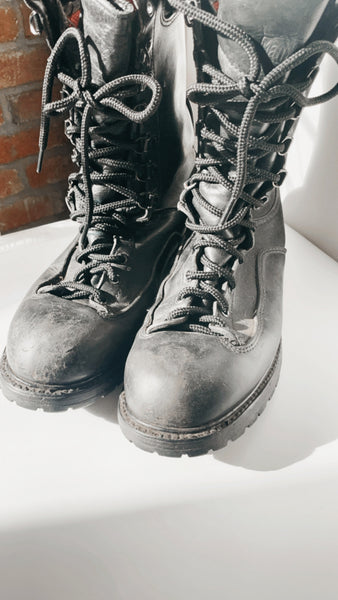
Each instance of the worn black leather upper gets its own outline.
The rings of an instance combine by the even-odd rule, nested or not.
[[[61,279],[64,275],[70,257],[76,250],[76,244],[72,244],[35,283],[20,306],[11,323],[6,350],[9,366],[16,375],[26,381],[58,385],[79,381],[93,377],[108,370],[120,368],[136,332],[160,282],[160,276],[166,260],[170,261],[179,241],[180,222],[175,211],[168,209],[155,214],[151,224],[144,228],[142,239],[138,240],[132,251],[130,265],[132,270],[122,274],[119,283],[115,284],[116,294],[115,301],[111,300],[111,304],[100,305],[96,306],[90,299],[71,300],[51,294],[38,293],[40,288],[48,282]]]
[[[184,34],[182,17],[162,24],[163,5],[141,2],[138,12],[125,0],[113,4],[105,0],[94,3],[84,0],[79,30],[71,30],[60,3],[28,2],[38,13],[53,48],[44,93],[43,126],[40,147],[45,147],[49,118],[56,112],[68,111],[66,131],[74,146],[73,156],[79,171],[71,176],[67,200],[72,216],[80,225],[79,235],[73,243],[34,284],[15,315],[10,328],[6,351],[8,366],[15,377],[26,382],[69,387],[72,383],[89,380],[103,373],[120,369],[134,337],[182,238],[183,218],[176,210],[177,188],[191,171],[192,127],[181,79],[185,63],[177,61]],[[60,72],[64,90],[62,99],[52,103],[49,88],[53,76]],[[155,113],[138,123],[137,116],[150,105],[159,86],[163,89],[161,102]]]
[[[183,318],[181,323],[166,320],[173,306],[177,306],[177,293],[186,282],[187,273],[195,268],[198,252],[194,250],[194,235],[190,237],[180,251],[171,273],[162,284],[157,299],[135,341],[127,359],[125,374],[125,391],[130,413],[141,421],[164,427],[196,427],[220,417],[244,398],[270,368],[279,346],[282,317],[282,285],[285,256],[284,243],[284,229],[279,194],[275,192],[271,196],[269,210],[264,209],[264,214],[260,215],[258,209],[254,218],[256,229],[256,244],[247,254],[244,262],[236,267],[236,286],[233,291],[228,291],[229,315],[224,321],[224,328],[210,326],[210,336],[202,332],[187,330]]]
[[[278,356],[281,342],[283,273],[285,256],[283,219],[278,188],[284,177],[284,161],[301,108],[310,102],[302,93],[310,86],[318,57],[327,52],[337,60],[338,54],[332,44],[316,41],[289,57],[312,33],[315,41],[320,33],[332,40],[332,26],[326,12],[326,28],[322,20],[316,28],[325,4],[313,13],[313,21],[307,22],[293,35],[294,22],[285,30],[286,19],[275,20],[274,43],[265,45],[265,31],[273,21],[277,4],[269,11],[270,2],[221,3],[230,24],[216,17],[209,3],[203,2],[204,12],[182,0],[169,0],[175,8],[182,11],[193,25],[198,83],[188,91],[188,97],[199,106],[197,126],[198,151],[195,168],[182,193],[179,207],[187,216],[187,227],[192,232],[180,249],[171,272],[161,286],[156,301],[136,338],[127,360],[125,375],[125,398],[123,402],[123,418],[143,436],[162,435],[170,445],[170,432],[184,436],[197,429],[210,427],[246,400],[269,373]],[[334,87],[323,99],[329,99],[337,91]],[[303,6],[293,7],[299,18]],[[262,19],[263,4],[265,8],[263,24]],[[289,36],[294,42],[289,46]]]

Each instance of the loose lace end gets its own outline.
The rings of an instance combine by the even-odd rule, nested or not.
[[[44,154],[44,149],[40,148],[39,151],[38,157],[37,161],[36,172],[39,173],[41,172],[43,160]]]

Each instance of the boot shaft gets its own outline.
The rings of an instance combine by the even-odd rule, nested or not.
[[[124,138],[139,139],[138,157],[143,156],[144,167],[140,167],[138,178],[139,187],[143,187],[142,192],[149,191],[157,207],[175,207],[177,202],[177,193],[192,170],[193,162],[193,127],[186,101],[186,90],[185,37],[183,16],[176,14],[168,20],[164,2],[140,2],[137,9],[125,0],[119,0],[115,3],[105,0],[74,2],[52,2],[48,0],[26,0],[32,10],[31,24],[36,34],[44,32],[51,49],[66,29],[75,25],[83,32],[90,60],[91,84],[95,88],[128,73],[146,74],[158,81],[162,90],[162,99],[156,114],[145,123],[125,131]],[[79,77],[78,49],[70,45],[59,58],[60,68]],[[140,95],[140,106],[146,100]]]
[[[293,3],[292,7],[271,3],[266,0],[243,2],[235,0],[220,3],[217,17],[234,28],[229,37],[195,20],[191,21],[194,39],[194,56],[198,82],[208,85],[213,77],[205,70],[206,63],[218,69],[238,87],[238,95],[233,94],[231,99],[225,96],[227,115],[236,125],[240,125],[248,100],[255,92],[249,87],[253,82],[258,83],[275,67],[279,65],[292,54],[318,40],[334,41],[337,37],[338,9],[334,0],[308,1]],[[269,121],[273,123],[274,112],[284,111],[285,117],[273,133],[273,141],[280,143],[285,140],[285,148],[277,157],[275,153],[266,154],[263,161],[258,159],[258,165],[270,168],[275,160],[277,169],[284,167],[285,158],[302,107],[290,98],[282,102],[283,98],[276,97],[269,102],[262,98],[262,107],[258,107],[257,120],[251,121],[251,131],[256,137],[266,135]],[[307,94],[326,50],[319,51],[289,70],[285,68],[279,79],[274,78],[276,84],[284,83],[293,85]],[[197,126],[197,137],[201,154],[205,149],[199,133],[206,119],[210,121],[211,117],[209,107],[217,104],[222,111],[219,93],[217,97],[199,103],[199,112]],[[205,14],[216,16],[215,12],[208,2],[202,1],[197,5],[205,9]],[[251,54],[256,54],[255,74],[250,63],[248,45],[251,46]],[[236,41],[236,27],[242,39]],[[195,98],[194,89],[189,94],[194,103]],[[224,128],[219,124],[219,132],[226,135]],[[267,121],[260,116],[260,110],[264,111]],[[184,2],[180,6],[188,4]]]
[[[258,417],[271,397],[278,382],[281,360],[282,288],[285,255],[282,213],[278,188],[284,177],[283,166],[291,135],[302,107],[330,98],[338,92],[338,85],[322,97],[310,101],[307,94],[319,54],[329,53],[338,64],[338,50],[326,41],[308,42],[308,35],[318,35],[316,24],[308,19],[296,27],[298,39],[294,39],[289,29],[279,38],[275,30],[272,45],[253,36],[258,24],[264,32],[269,23],[276,27],[284,9],[292,5],[291,0],[223,0],[230,19],[238,16],[237,24],[227,23],[216,15],[210,3],[204,2],[203,11],[181,0],[169,0],[193,24],[198,81],[188,92],[188,96],[199,108],[197,127],[198,149],[194,172],[187,182],[180,201],[180,208],[187,216],[187,228],[192,231],[179,251],[170,274],[164,281],[128,356],[124,378],[125,383],[119,406],[119,421],[126,436],[141,448],[168,456],[199,455],[221,448],[241,435]],[[314,4],[313,0],[294,2],[289,17]],[[222,53],[220,40],[232,43],[231,50]],[[242,29],[247,21],[252,36]],[[330,27],[325,27],[322,36],[326,40]],[[326,3],[315,0],[318,8]]]
[[[307,100],[308,92],[324,53],[330,53],[336,61],[337,50],[330,44],[336,38],[337,12],[333,0],[311,1],[304,7],[302,2],[298,3],[288,13],[286,5],[281,6],[262,0],[258,2],[221,2],[217,14],[210,2],[196,3],[205,10],[180,0],[172,0],[170,4],[185,14],[188,24],[193,27],[194,55],[198,82],[188,90],[188,98],[198,106],[196,133],[198,146],[195,173],[189,181],[189,190],[183,194],[183,201],[191,196],[191,190],[196,187],[204,198],[208,195],[214,210],[208,214],[196,197],[191,199],[192,205],[202,219],[212,226],[230,219],[236,203],[242,201],[241,194],[250,194],[249,207],[266,199],[270,190],[281,185],[285,177],[284,162],[301,111],[304,106],[329,99],[336,93],[335,87],[319,99]],[[217,217],[220,210],[223,214],[220,222]],[[308,19],[301,20],[305,10]],[[229,23],[223,21],[222,16],[228,17]]]
[[[180,267],[167,285],[166,297],[155,312],[156,329],[179,328],[185,331],[192,330],[210,334],[216,327],[218,334],[229,335],[229,331],[239,339],[237,323],[254,318],[259,305],[260,291],[256,276],[260,257],[276,251],[278,255],[278,277],[272,276],[268,283],[272,290],[281,287],[284,257],[284,225],[278,189],[285,176],[284,163],[293,132],[302,107],[329,99],[338,92],[337,86],[319,98],[309,99],[307,95],[316,71],[316,66],[323,54],[328,53],[338,62],[338,50],[327,40],[335,37],[332,17],[333,3],[329,3],[318,22],[304,28],[303,37],[310,33],[311,37],[305,46],[292,53],[275,66],[264,48],[260,48],[258,41],[234,24],[222,22],[208,3],[206,11],[181,0],[169,0],[173,6],[184,13],[194,32],[194,54],[197,70],[197,83],[188,90],[188,98],[199,106],[196,128],[198,147],[195,168],[182,193],[178,208],[187,216],[186,224],[192,235],[178,260]],[[243,72],[233,52],[226,57],[232,65],[231,73],[223,71],[218,60],[220,48],[219,37],[236,44],[246,58],[248,67]],[[281,294],[275,308],[276,315],[281,315]]]

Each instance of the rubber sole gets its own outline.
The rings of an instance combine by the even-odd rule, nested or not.
[[[118,415],[120,427],[127,439],[143,450],[150,452],[156,452],[160,455],[171,457],[179,457],[185,454],[192,457],[206,454],[211,451],[215,451],[225,447],[229,441],[234,441],[244,433],[246,428],[251,426],[263,411],[273,394],[278,382],[281,368],[281,348],[280,346],[270,368],[254,390],[238,405],[216,422],[202,428],[174,430],[175,429],[166,430],[152,427],[137,420],[129,413],[126,397],[124,391],[120,397]]]
[[[7,399],[15,403],[21,407],[33,410],[41,409],[47,412],[58,412],[67,410],[70,408],[75,408],[88,406],[95,402],[98,398],[104,396],[113,391],[118,384],[122,381],[122,369],[112,376],[112,373],[106,374],[101,374],[95,377],[73,385],[68,387],[66,386],[46,385],[39,383],[34,383],[25,381],[17,377],[10,368],[7,361],[6,353],[4,352],[0,365],[0,385],[2,392]]]

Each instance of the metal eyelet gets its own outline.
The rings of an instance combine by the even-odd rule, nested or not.
[[[105,281],[106,279],[106,272],[102,272],[100,276],[99,274],[94,274],[91,279],[91,285],[97,289],[100,289]]]
[[[186,24],[188,27],[192,27],[193,25],[193,19],[190,19],[186,14],[184,18],[186,23]],[[198,3],[197,0],[191,0],[187,3],[189,4],[196,8],[198,7]]]
[[[120,264],[126,264],[128,262],[128,258],[129,258],[127,254],[125,253],[119,253],[118,256],[121,260],[120,259]]]
[[[309,80],[314,80],[316,77],[319,71],[319,66],[317,65],[315,65],[309,72],[306,77]]]
[[[272,183],[273,187],[277,188],[281,187],[281,186],[283,183],[287,174],[287,171],[284,169],[280,169],[280,171],[276,174],[279,175],[279,179],[278,182],[274,182]]]
[[[144,214],[140,217],[136,218],[136,222],[140,223],[145,222],[147,222],[151,213],[151,208],[146,206]]]
[[[108,309],[104,304],[103,302],[100,302],[94,299],[95,298],[91,296],[89,299],[89,306],[93,307],[96,310],[101,313],[108,314]]]
[[[266,194],[261,197],[257,198],[255,198],[257,202],[257,205],[254,205],[253,208],[254,211],[258,211],[265,207],[267,200],[268,202],[268,197]]]
[[[301,111],[302,110],[300,106],[297,106],[295,109],[295,113],[293,117],[289,117],[291,118],[287,120],[296,121],[297,121],[300,115]]]
[[[43,30],[43,24],[40,16],[36,11],[32,11],[30,14],[29,19],[29,24],[32,35],[37,36],[42,34]]]
[[[74,192],[72,188],[71,187],[68,191],[67,195],[65,197],[65,202],[68,209],[70,213],[74,212],[76,208],[74,198]]]
[[[146,183],[148,179],[148,177],[144,178],[141,177],[139,173],[136,173],[136,181],[137,181],[141,183]]]
[[[152,139],[150,135],[147,135],[144,139],[144,153],[148,152],[149,151],[149,147],[152,141]]]
[[[149,56],[147,50],[144,48],[142,48],[139,53],[139,59],[142,65],[145,66],[148,64],[149,60]]]
[[[148,0],[147,4],[146,5],[146,10],[149,17],[150,17],[151,19],[154,14],[154,8],[151,2]]]
[[[278,153],[280,156],[284,156],[286,155],[288,151],[292,141],[292,137],[288,136],[284,138],[280,143],[284,144],[284,149],[283,151],[279,151]]]

